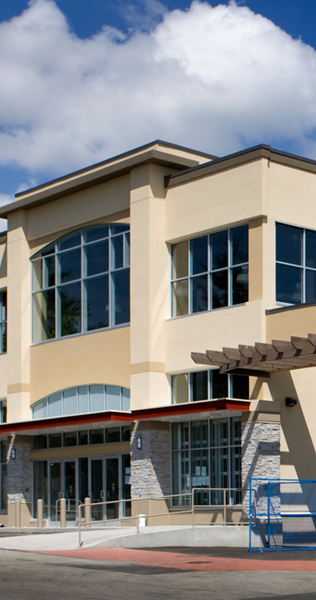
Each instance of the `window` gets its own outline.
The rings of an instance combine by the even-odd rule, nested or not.
[[[173,375],[171,380],[172,394],[172,400],[173,404],[208,400],[218,398],[227,398],[249,399],[249,377],[238,375],[234,375],[220,374],[218,369]]]
[[[221,231],[208,235],[178,243],[172,246],[172,316],[175,317],[244,303],[248,301],[248,225]]]
[[[50,434],[33,435],[33,441],[32,450],[41,450],[49,448],[55,448],[80,446],[84,446],[90,444],[110,444],[118,442],[123,442],[130,441],[131,425],[120,427],[107,427],[109,428],[98,427],[97,429],[73,431],[68,431],[62,433],[58,432]]]
[[[227,491],[225,500],[227,504],[236,504],[241,502],[241,417],[228,418],[176,423],[172,424],[172,472],[173,494],[182,494],[174,500],[176,505],[187,505],[191,502],[188,493],[196,487],[194,501],[196,505],[222,505],[224,501],[224,490],[210,491],[205,488],[234,488]]]
[[[8,445],[7,440],[2,440],[0,443],[0,510],[5,511],[7,510],[7,492],[8,494],[7,485],[7,461]]]
[[[74,233],[45,248],[33,258],[33,341],[38,342],[130,323],[130,293],[129,288],[130,242],[128,225],[102,225]]]
[[[276,226],[276,301],[286,304],[298,304],[316,301],[316,231],[277,223]]]
[[[102,412],[107,410],[126,411],[130,411],[130,390],[119,386],[97,385],[90,385],[71,388],[58,392],[39,401],[33,405],[32,410],[33,419],[42,419],[92,412]]]
[[[0,293],[0,354],[7,353],[7,293],[8,292],[4,291]]]

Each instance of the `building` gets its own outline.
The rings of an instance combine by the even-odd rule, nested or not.
[[[217,520],[224,497],[236,522],[247,514],[247,492],[250,476],[314,478],[316,474],[315,368],[316,354],[316,326],[316,162],[260,146],[220,158],[159,141],[16,195],[16,201],[0,209],[0,216],[8,219],[8,232],[0,237],[0,307],[1,325],[0,386],[1,414],[0,521],[11,523],[10,504],[19,497],[23,502],[23,524],[30,525],[37,517],[37,499],[44,499],[44,516],[49,524],[58,519],[58,499],[66,497],[68,521],[76,521],[76,505],[87,497],[94,501],[152,497],[174,494],[173,505],[187,505],[190,489],[197,488],[194,503]],[[107,518],[130,514],[130,502],[108,508]],[[94,519],[102,516],[103,509],[93,508]],[[225,494],[217,488],[230,488]]]

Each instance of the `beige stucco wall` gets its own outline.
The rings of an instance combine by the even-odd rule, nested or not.
[[[31,361],[31,395],[30,400],[31,404],[48,395],[60,390],[80,385],[95,384],[103,384],[116,385],[130,388],[130,327],[123,327],[105,331],[76,336],[71,336],[66,339],[47,342],[33,346],[30,351]]]

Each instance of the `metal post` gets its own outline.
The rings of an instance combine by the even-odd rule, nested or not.
[[[270,482],[268,482],[268,546],[270,549],[270,539],[271,533],[270,516],[270,501],[271,493]]]
[[[252,530],[252,478],[250,478],[249,500],[249,551],[252,552],[252,538],[251,534]]]
[[[38,499],[37,502],[37,524],[39,528],[43,528],[43,501],[42,499]]]
[[[67,523],[66,522],[66,499],[64,498],[60,498],[60,518],[61,526],[62,528],[66,528]]]
[[[79,547],[83,546],[82,545],[81,525],[81,506],[79,503],[78,510],[78,521],[79,539]]]
[[[191,498],[192,514],[192,527],[194,527],[195,523],[194,505],[194,488],[192,488],[191,494]]]
[[[224,498],[224,526],[226,526],[227,520],[227,514],[226,497],[226,491],[225,488],[223,492]]]

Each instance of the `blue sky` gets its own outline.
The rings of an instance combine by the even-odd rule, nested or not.
[[[244,2],[190,2],[186,0],[45,0],[11,0],[0,5],[0,204],[12,201],[14,193],[83,167],[157,138],[222,155],[262,142],[284,150],[316,158],[316,4],[310,0],[248,0]]]

